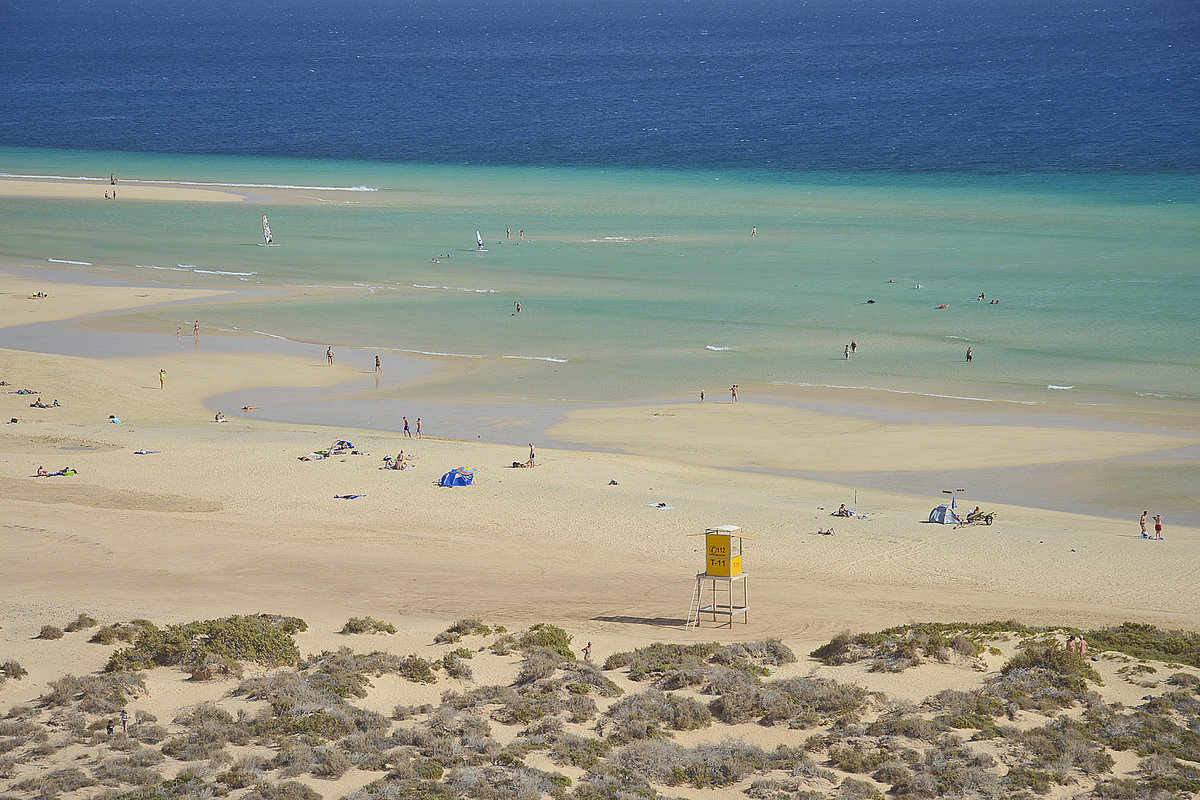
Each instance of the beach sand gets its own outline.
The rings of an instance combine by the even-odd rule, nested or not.
[[[947,470],[966,465],[1022,466],[1150,452],[1178,444],[1171,436],[1038,426],[970,431],[982,453],[926,446],[961,434],[963,426],[887,425],[753,402],[574,412],[555,436],[628,449],[638,455],[538,448],[538,468],[512,469],[528,455],[522,448],[436,438],[407,439],[398,433],[267,422],[234,408],[222,409],[229,422],[216,424],[204,398],[264,386],[332,386],[363,374],[359,366],[325,366],[321,349],[308,358],[242,353],[193,353],[158,386],[161,357],[125,356],[100,359],[0,350],[0,420],[20,419],[0,427],[0,583],[0,659],[16,658],[30,675],[0,686],[0,709],[37,698],[57,676],[100,668],[107,647],[32,639],[43,624],[61,624],[84,611],[104,621],[145,618],[164,623],[264,611],[306,618],[303,653],[337,646],[345,640],[335,633],[348,617],[368,614],[400,626],[397,653],[425,646],[452,621],[471,615],[515,629],[552,621],[606,654],[659,641],[780,640],[802,655],[841,631],[866,631],[914,621],[1016,619],[1030,624],[1100,626],[1134,620],[1171,628],[1200,628],[1200,531],[1168,524],[1166,542],[1142,541],[1134,507],[1125,521],[989,503],[997,524],[959,529],[924,522],[936,498],[854,487],[847,473],[901,467],[919,453]],[[696,574],[704,568],[703,540],[691,535],[715,524],[735,524],[760,538],[746,543],[745,567],[751,578],[749,624],[689,633],[683,627]],[[0,325],[53,320],[202,296],[204,292],[163,288],[80,287],[2,276],[0,282]],[[159,718],[208,696],[232,705],[226,684],[189,684],[179,673],[155,671],[148,701]],[[730,468],[775,467],[798,454],[783,452],[775,432],[784,426],[803,430],[812,470],[837,470],[841,484]],[[381,680],[373,700],[385,712],[398,702],[436,702],[441,689]],[[918,699],[963,679],[930,671],[911,681],[879,677],[889,692]],[[449,490],[433,484],[442,473],[461,464],[478,468],[474,486]],[[298,458],[340,439],[352,440],[358,452],[310,462]],[[367,781],[354,770],[339,783],[320,782],[326,797],[341,796]],[[403,450],[414,458],[414,470],[382,471],[382,457]],[[768,745],[779,736],[746,724],[734,733]],[[34,478],[37,467],[77,469],[71,477]],[[840,503],[851,505],[867,519],[830,517]],[[492,668],[500,680],[515,674],[516,656]],[[61,408],[29,408],[38,395]],[[815,662],[802,658],[794,674],[808,674]]]

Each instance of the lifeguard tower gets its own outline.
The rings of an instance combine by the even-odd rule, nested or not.
[[[731,627],[735,616],[743,616],[743,623],[748,623],[748,576],[742,569],[742,552],[743,540],[759,538],[742,532],[740,526],[728,525],[709,527],[702,533],[690,534],[694,536],[706,536],[706,571],[696,574],[696,581],[686,623],[687,630],[700,627],[702,615],[709,614],[715,624],[720,618],[725,618],[727,626]],[[742,589],[741,605],[735,605],[735,585],[739,582]],[[705,605],[703,600],[706,587],[710,590],[711,603]],[[719,599],[728,601],[720,604]]]

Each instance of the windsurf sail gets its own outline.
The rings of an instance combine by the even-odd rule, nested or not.
[[[477,245],[479,249],[484,249],[484,243],[481,236],[480,231],[477,230]]]
[[[263,233],[265,241],[268,245],[272,243],[272,235],[267,216],[265,213],[262,217]]]

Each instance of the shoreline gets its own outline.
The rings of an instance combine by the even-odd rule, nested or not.
[[[1200,508],[1187,508],[1186,469],[1200,460],[1200,434],[1189,429],[1187,415],[1167,415],[1174,426],[1137,424],[1121,420],[1124,414],[1073,414],[1071,406],[1046,409],[1016,404],[1001,412],[970,400],[830,387],[805,387],[800,395],[773,386],[761,400],[738,404],[745,423],[805,432],[784,455],[765,432],[751,435],[749,450],[721,433],[731,418],[696,417],[698,404],[678,398],[647,399],[624,403],[489,403],[477,398],[449,402],[437,395],[422,396],[422,386],[470,366],[424,354],[391,353],[383,376],[353,369],[333,384],[302,387],[290,379],[287,386],[253,385],[203,395],[200,401],[210,413],[248,405],[265,407],[257,417],[286,425],[321,425],[399,433],[401,415],[428,420],[426,429],[445,439],[523,447],[525,441],[582,453],[619,453],[749,473],[815,480],[853,488],[926,495],[934,502],[944,487],[968,485],[978,501],[1070,513],[1093,514],[1112,520],[1128,519],[1128,503],[1137,498],[1124,478],[1139,471],[1155,472],[1159,485],[1184,507],[1172,507],[1172,520],[1178,524],[1200,526]],[[173,358],[193,348],[164,335],[116,332],[107,322],[138,308],[106,308],[78,317],[40,321],[39,325],[7,328],[5,345],[30,352],[109,358]],[[279,356],[311,363],[321,346],[255,332],[203,336],[206,355]],[[177,288],[160,290],[183,298],[142,305],[143,310],[178,303],[244,302],[265,290]],[[659,429],[687,416],[691,421],[664,436],[645,427],[649,414]],[[930,435],[938,441],[970,443],[943,451],[921,447]],[[1045,447],[1044,436],[1062,437],[1068,430],[1076,449],[1059,440],[1054,456]],[[365,348],[337,348],[343,362],[354,353],[364,365],[371,357]],[[828,438],[831,444],[804,455],[802,440]],[[86,316],[89,337],[82,349],[72,331]],[[900,436],[882,449],[892,454],[883,463],[871,452],[887,440],[879,436]],[[616,439],[603,432],[613,428],[640,432]],[[941,462],[913,472],[909,462]],[[711,401],[703,406],[711,411],[729,402]],[[285,302],[296,293],[278,292],[278,302]],[[115,281],[123,289],[143,288],[133,283]],[[720,452],[722,462],[713,464],[710,454]],[[704,441],[702,450],[682,443]],[[798,467],[796,463],[817,462],[819,467]]]

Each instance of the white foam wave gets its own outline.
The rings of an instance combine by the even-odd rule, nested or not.
[[[730,351],[735,348],[729,347],[725,347],[710,345],[706,345],[704,349],[711,351]]]
[[[122,178],[119,182],[127,184],[155,184],[206,187],[253,188],[284,189],[322,191],[376,192],[379,188],[362,185],[350,187],[340,186],[324,186],[281,184],[242,183],[234,182],[211,182],[159,179],[132,179]],[[84,181],[108,183],[109,179],[101,177],[0,173],[0,178]]]
[[[1047,390],[1071,390],[1075,388],[1073,385],[1058,385],[1051,384],[1047,385]]]
[[[52,258],[48,258],[47,261],[53,263],[58,263],[75,265],[90,266],[94,265],[90,262],[88,262],[69,260]]]
[[[943,338],[956,340],[967,341],[972,341],[969,337],[953,335],[948,335]]]
[[[951,399],[980,402],[1017,404],[1022,405],[1039,405],[1038,401],[1025,401],[1005,399],[987,398],[932,393],[866,386],[821,384],[802,382],[772,381],[773,385],[786,385],[804,387],[840,389],[875,391],[905,395],[911,395],[945,399]]]
[[[567,363],[567,359],[563,358],[550,357],[530,356],[503,355],[502,358],[506,359],[529,360],[534,360],[558,363]]]
[[[188,271],[188,269],[184,267],[170,267],[154,265],[145,265],[135,264],[135,267],[149,269],[173,271]]]
[[[1136,395],[1142,397],[1152,397],[1166,399],[1189,399],[1185,396],[1153,392],[1135,392]]]
[[[431,289],[451,291],[458,291],[472,293],[479,293],[488,294],[497,293],[497,290],[491,289],[464,287],[454,287],[447,285],[412,284],[413,288]]]
[[[191,265],[193,273],[211,274],[233,276],[252,276],[258,274],[257,272],[241,272],[214,270],[210,270],[195,268],[195,265]]]
[[[399,349],[398,352],[404,352],[421,355],[478,359],[483,359],[488,357],[483,354],[470,354],[454,353],[431,351],[426,351],[411,349]]]

